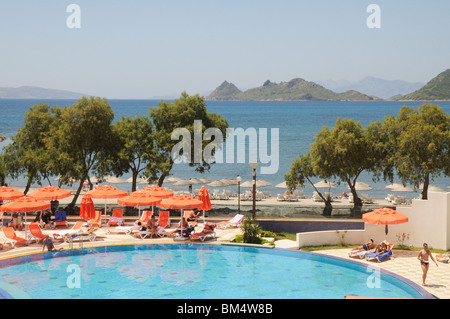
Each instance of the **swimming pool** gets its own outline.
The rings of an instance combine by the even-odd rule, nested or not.
[[[171,244],[165,245],[138,245],[112,246],[37,254],[7,259],[0,261],[0,298],[29,298],[50,299],[54,298],[87,299],[138,299],[142,298],[165,299],[182,299],[188,297],[194,299],[301,299],[307,298],[340,299],[348,295],[379,297],[415,298],[431,298],[432,296],[419,286],[378,268],[367,267],[359,263],[317,254],[278,249],[228,245],[182,244]]]

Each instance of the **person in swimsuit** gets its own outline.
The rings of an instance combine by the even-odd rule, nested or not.
[[[58,249],[56,249],[51,238],[50,239],[49,235],[45,235],[45,239],[43,241],[43,246],[42,250],[43,252],[46,246],[49,252],[55,250],[62,250],[62,248]]]
[[[370,239],[370,241],[366,243],[361,246],[358,247],[353,250],[354,252],[367,251],[371,250],[375,248],[374,244],[374,240],[372,239]]]
[[[423,243],[423,248],[419,253],[418,257],[417,257],[421,264],[421,266],[423,273],[423,285],[425,285],[425,283],[429,267],[429,258],[431,258],[438,267],[438,265],[436,261],[432,255],[430,249],[429,251],[427,243]]]

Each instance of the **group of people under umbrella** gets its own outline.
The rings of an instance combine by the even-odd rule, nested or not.
[[[161,187],[155,186],[148,186],[138,191],[133,192],[130,194],[115,187],[107,185],[104,185],[87,192],[83,197],[80,204],[80,217],[85,220],[92,219],[95,215],[95,207],[92,199],[105,199],[105,213],[107,205],[107,199],[118,199],[118,204],[126,206],[138,207],[140,216],[140,208],[160,205],[160,207],[171,209],[180,209],[182,216],[185,209],[197,209],[204,212],[211,209],[211,204],[209,200],[209,195],[205,187],[201,188],[197,199],[184,195],[173,196],[173,193]],[[41,217],[43,211],[50,210],[51,205],[48,201],[52,201],[69,197],[71,196],[71,192],[57,187],[51,186],[42,187],[36,191],[31,193],[27,197],[25,194],[10,187],[2,186],[0,189],[0,200],[9,202],[0,206],[0,212],[25,213],[25,221],[27,212],[41,211]],[[25,222],[25,232],[28,230]]]

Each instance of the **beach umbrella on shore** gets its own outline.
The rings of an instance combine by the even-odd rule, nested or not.
[[[121,205],[126,206],[138,207],[139,209],[139,219],[140,217],[141,207],[152,206],[152,212],[153,210],[153,206],[157,205],[161,202],[161,198],[154,197],[149,193],[138,191],[136,191],[127,196],[118,199],[118,203]]]
[[[388,235],[388,224],[399,224],[403,223],[408,222],[408,217],[404,214],[389,208],[380,208],[373,211],[366,213],[362,215],[363,221],[368,223],[375,224],[380,224],[385,225],[385,234]]]
[[[208,186],[215,187],[223,187],[228,186],[228,185],[219,180],[214,180],[216,181],[212,181],[212,182],[207,184]]]
[[[164,183],[174,183],[180,180],[181,179],[174,176],[170,176],[170,177],[164,179]]]
[[[202,184],[207,184],[212,182],[213,181],[206,178],[201,178],[198,180],[200,180]]]
[[[355,184],[355,190],[360,191],[366,191],[374,189],[370,186],[370,185],[363,182],[361,182],[357,181]],[[351,189],[349,188],[351,187],[347,186],[348,189]]]
[[[0,200],[13,200],[25,196],[25,194],[10,187],[5,186],[1,186],[0,189]]]
[[[82,199],[80,205],[80,217],[85,220],[93,219],[95,216],[95,206],[93,202],[90,194],[85,194]]]
[[[335,187],[334,183],[330,182],[326,180],[322,180],[318,182],[313,185],[317,188],[335,188]]]
[[[256,180],[256,186],[257,188],[264,187],[272,185],[271,183],[264,180]],[[240,185],[241,187],[248,188],[252,188],[253,186],[253,180],[248,180]]]
[[[127,183],[127,181],[126,180],[119,177],[113,176],[106,176],[105,178],[105,182],[110,183],[116,184],[117,183]]]
[[[86,194],[89,194],[92,198],[105,199],[105,214],[106,216],[107,200],[108,199],[112,199],[119,198],[127,196],[127,192],[120,190],[115,187],[107,185],[103,185],[87,192]],[[101,221],[100,219],[100,223],[101,225]]]
[[[399,183],[394,183],[386,186],[385,185],[385,189],[392,189],[403,185]]]
[[[445,192],[445,190],[437,186],[429,184],[428,187],[428,191],[439,192]],[[424,184],[420,184],[418,189],[423,190],[423,188]]]

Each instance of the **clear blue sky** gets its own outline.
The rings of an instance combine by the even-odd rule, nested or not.
[[[0,0],[0,87],[15,87],[26,85],[68,90],[110,98],[148,98],[156,96],[178,95],[184,90],[191,94],[209,92],[226,79],[243,89],[259,86],[266,80],[280,82],[299,77],[312,81],[340,80],[357,81],[369,75],[385,79],[425,82],[450,67],[450,0],[414,0],[239,0],[166,0],[162,1],[140,0],[70,0]],[[381,29],[369,29],[365,23],[369,15],[365,10],[371,2],[381,7]],[[69,29],[66,24],[68,4],[79,4],[81,11],[81,29]]]

